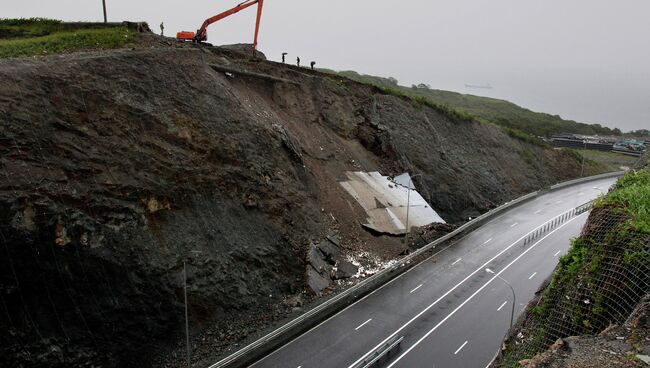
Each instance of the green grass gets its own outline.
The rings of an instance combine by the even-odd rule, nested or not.
[[[437,106],[443,106],[465,116],[471,116],[480,121],[495,124],[504,128],[512,137],[530,142],[542,142],[535,137],[547,137],[553,134],[563,133],[613,135],[620,134],[620,130],[607,128],[597,124],[586,124],[570,120],[563,119],[559,116],[536,112],[526,109],[504,100],[426,88],[411,88],[398,85],[398,81],[393,78],[386,78],[360,74],[353,71],[336,71],[325,69],[320,69],[321,71],[340,75],[362,83],[370,84],[390,91],[394,91],[406,96],[425,99]]]
[[[627,172],[615,185],[613,191],[606,196],[599,198],[594,205],[595,207],[612,206],[622,207],[631,217],[629,223],[633,230],[645,233],[650,234],[650,172],[644,170]]]
[[[106,25],[102,23],[64,23],[56,20],[38,19],[0,19],[0,58],[57,54],[90,49],[110,49],[124,47],[133,43],[136,33],[125,26],[119,25]]]

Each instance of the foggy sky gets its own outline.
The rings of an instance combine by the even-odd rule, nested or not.
[[[379,0],[265,0],[259,48],[269,59],[278,60],[282,52],[289,52],[288,60],[293,62],[298,55],[305,65],[313,59],[322,67],[397,78],[403,85],[426,83],[436,88],[506,99],[533,110],[557,114],[565,118],[628,130],[644,128],[650,129],[650,0],[495,0],[401,1]],[[166,36],[181,30],[195,31],[204,19],[236,5],[238,1],[107,0],[109,21],[144,20],[158,33],[161,20],[165,25]],[[46,17],[74,21],[102,20],[101,0],[22,0],[18,2],[3,1],[0,5],[0,17]],[[216,44],[252,42],[255,12],[253,7],[213,25],[208,30],[209,42]],[[492,90],[465,88],[466,84],[492,84]]]

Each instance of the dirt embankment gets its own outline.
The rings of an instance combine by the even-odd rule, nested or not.
[[[378,170],[387,175],[408,171],[424,175],[415,182],[423,195],[448,222],[459,222],[524,193],[580,174],[580,163],[563,153],[513,140],[496,127],[473,122],[455,122],[435,110],[358,83],[303,69],[257,60],[223,49],[180,46],[150,37],[133,49],[0,61],[0,243],[0,366],[147,366],[159,351],[182,335],[183,261],[187,264],[189,306],[195,343],[211,344],[217,349],[229,346],[289,311],[305,289],[306,249],[333,231],[347,252],[366,251],[387,259],[404,250],[394,238],[376,238],[358,226],[366,214],[336,183],[346,170]],[[287,83],[214,71],[209,64],[238,68],[292,81]],[[206,340],[199,332],[207,325],[218,332]]]

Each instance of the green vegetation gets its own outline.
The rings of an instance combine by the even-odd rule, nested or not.
[[[360,82],[376,86],[384,90],[411,97],[424,99],[437,106],[442,106],[465,116],[470,116],[482,122],[492,123],[505,128],[512,137],[532,142],[542,142],[535,137],[547,137],[553,134],[564,133],[613,135],[622,134],[618,129],[612,129],[596,124],[586,124],[564,119],[556,115],[535,112],[518,106],[508,101],[433,89],[424,84],[410,87],[400,86],[395,78],[386,78],[368,75],[362,75],[353,71],[344,71],[338,72],[326,69],[320,69],[321,71],[335,74]]]
[[[124,47],[134,42],[135,32],[122,25],[108,25],[101,23],[66,23],[56,20],[37,18],[30,19],[0,19],[0,58],[41,55],[56,54],[89,49],[110,49]]]
[[[625,282],[646,277],[650,261],[646,234],[650,234],[650,171],[646,169],[629,172],[619,179],[610,192],[596,200],[593,212],[582,236],[572,240],[568,253],[561,258],[558,266],[537,304],[532,308],[525,324],[529,337],[517,343],[509,342],[498,365],[502,367],[518,367],[520,360],[529,358],[544,350],[564,332],[574,335],[587,334],[596,334],[612,323],[621,323],[620,317],[632,311],[623,309],[621,305],[632,306],[646,293],[633,282]],[[564,325],[567,318],[571,321],[571,326]]]
[[[646,170],[630,171],[620,179],[615,185],[613,191],[606,196],[598,199],[594,205],[596,208],[605,206],[620,207],[631,216],[628,222],[632,230],[644,233],[650,234],[650,173]]]

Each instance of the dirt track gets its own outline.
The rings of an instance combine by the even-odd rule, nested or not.
[[[457,223],[522,194],[580,174],[580,164],[572,156],[514,140],[494,126],[471,122],[454,122],[433,109],[345,79],[275,63],[251,59],[247,55],[216,48],[179,47],[149,36],[135,49],[0,61],[0,242],[0,306],[0,365],[59,366],[145,366],[178,340],[182,318],[182,262],[187,259],[194,344],[219,351],[282,316],[294,306],[285,298],[304,294],[305,250],[331,231],[338,233],[347,252],[368,251],[387,259],[404,250],[397,239],[371,236],[358,225],[366,215],[336,183],[346,170],[380,171],[387,176],[405,171],[424,174],[415,181],[422,194],[447,221]],[[216,72],[208,64],[223,65],[294,81],[296,85]],[[198,333],[207,326],[218,334],[208,336]]]

